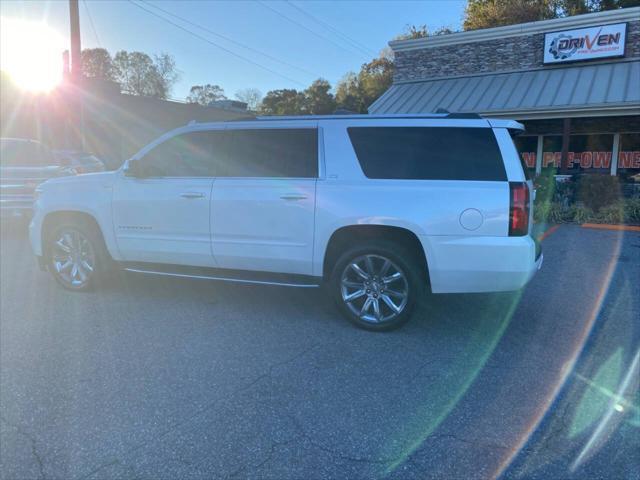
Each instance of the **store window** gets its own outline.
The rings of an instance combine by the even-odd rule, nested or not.
[[[528,174],[528,178],[535,176],[536,161],[536,157],[538,138],[537,136],[518,136],[514,138],[514,142],[519,153],[522,165]]]
[[[552,170],[556,173],[560,173],[562,146],[562,136],[558,135],[552,135],[543,137],[543,151],[541,167],[544,173]]]
[[[625,182],[640,182],[640,133],[620,134],[620,139],[618,159],[618,168],[617,173]]]
[[[542,170],[554,169],[557,174],[573,175],[583,173],[610,174],[613,150],[613,134],[586,134],[582,135],[570,135],[566,166],[562,164],[562,136],[558,135],[545,136],[543,140]]]
[[[568,158],[567,163],[567,174],[588,173],[610,174],[611,169],[613,145],[613,134],[592,134],[588,135],[570,135]]]

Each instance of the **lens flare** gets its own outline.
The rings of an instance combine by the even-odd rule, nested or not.
[[[62,53],[66,47],[63,37],[44,23],[5,18],[0,18],[0,69],[8,74],[19,88],[36,92],[46,92],[51,90],[62,81]]]

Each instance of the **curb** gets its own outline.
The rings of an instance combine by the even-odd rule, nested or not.
[[[626,225],[601,224],[589,223],[585,223],[581,225],[582,228],[601,229],[619,231],[633,231],[640,232],[640,226]]]
[[[540,234],[538,235],[537,240],[541,242],[542,241],[552,234],[558,229],[560,228],[560,225],[556,224],[557,225],[553,225]]]

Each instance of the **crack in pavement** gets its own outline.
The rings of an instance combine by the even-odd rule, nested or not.
[[[43,480],[47,478],[44,471],[44,464],[42,458],[38,452],[36,439],[30,434],[24,430],[18,425],[16,425],[8,421],[2,416],[0,416],[0,421],[13,428],[20,435],[24,436],[30,442],[31,446],[31,451],[36,461],[38,468],[40,476]]]
[[[246,465],[240,467],[234,471],[229,474],[226,478],[230,480],[237,477],[242,471],[251,469],[254,470],[259,469],[270,461],[278,448],[280,447],[287,446],[299,439],[298,436],[295,436],[290,439],[282,442],[275,442],[270,446],[269,451],[265,458],[257,464],[250,467]]]
[[[395,457],[380,459],[373,459],[366,457],[353,457],[332,449],[312,439],[295,417],[293,414],[287,414],[293,423],[300,436],[309,442],[314,447],[322,451],[340,459],[353,462],[364,463],[374,465],[388,465],[403,459],[402,455]]]
[[[282,361],[270,365],[266,372],[258,376],[247,384],[240,387],[231,392],[227,398],[217,400],[206,406],[200,409],[183,421],[173,426],[164,432],[147,441],[142,443],[137,446],[130,449],[127,456],[132,457],[135,453],[148,446],[159,441],[184,426],[187,425],[199,416],[203,414],[237,394],[244,392],[266,378],[272,378],[272,373],[274,369],[292,362],[302,357],[320,346],[320,344],[313,344],[313,345]],[[101,470],[116,463],[124,465],[119,458],[114,460],[100,465],[86,474],[79,477],[79,480],[85,480]]]

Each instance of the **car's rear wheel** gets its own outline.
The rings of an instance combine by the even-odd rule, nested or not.
[[[57,227],[48,238],[48,268],[58,283],[69,290],[80,291],[90,289],[93,285],[101,263],[102,253],[104,248],[98,233],[88,225],[80,225],[69,224]]]
[[[343,254],[335,264],[330,282],[333,295],[340,310],[353,324],[365,329],[375,331],[385,331],[398,328],[408,321],[417,300],[424,286],[420,280],[420,271],[412,260],[412,256],[401,247],[382,241],[350,249]]]

